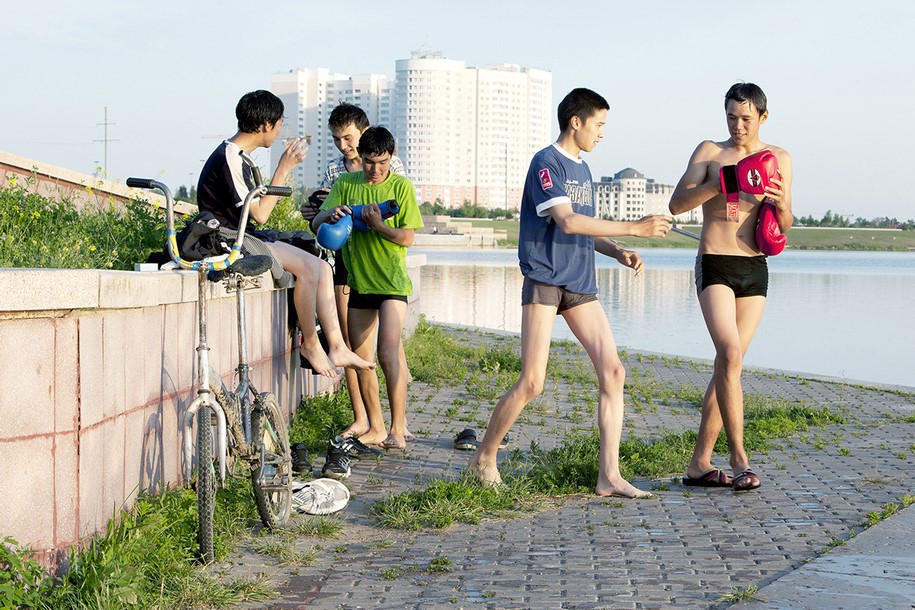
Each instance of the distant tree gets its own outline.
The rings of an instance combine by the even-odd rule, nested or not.
[[[174,197],[176,201],[181,201],[196,204],[197,202],[196,186],[191,185],[189,190],[185,185],[180,185],[175,193]]]

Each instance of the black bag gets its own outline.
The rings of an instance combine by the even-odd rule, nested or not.
[[[180,256],[186,260],[196,261],[213,256],[221,256],[231,252],[231,248],[219,231],[220,224],[213,214],[207,211],[202,211],[189,221],[181,231],[176,235]]]
[[[183,259],[191,261],[198,261],[211,256],[220,256],[231,252],[231,248],[224,237],[219,233],[220,223],[209,211],[202,211],[189,221],[182,230],[177,233],[176,238],[180,255]],[[172,260],[166,246],[161,252],[152,252],[146,261],[162,265]]]

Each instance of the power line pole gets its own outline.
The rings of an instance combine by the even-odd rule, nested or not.
[[[104,137],[100,140],[94,140],[94,142],[104,142],[104,158],[103,175],[106,180],[108,177],[108,142],[120,141],[116,139],[109,139],[108,134],[108,125],[116,125],[108,121],[107,105],[104,108],[104,119],[102,123],[97,123],[97,126],[104,126]]]

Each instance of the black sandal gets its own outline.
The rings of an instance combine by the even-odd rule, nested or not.
[[[455,438],[454,443],[454,448],[460,450],[476,450],[478,446],[477,439],[474,429],[466,428],[459,433]]]

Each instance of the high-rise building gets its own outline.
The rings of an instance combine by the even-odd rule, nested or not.
[[[402,140],[401,152],[421,201],[440,201],[448,207],[458,207],[466,200],[490,208],[519,208],[522,187],[531,156],[538,150],[549,144],[551,127],[552,75],[550,71],[508,64],[488,66],[481,68],[467,67],[463,61],[447,59],[437,52],[417,51],[410,58],[396,61],[396,135]]]
[[[645,215],[656,214],[669,215],[669,202],[675,187],[659,183],[631,168],[625,168],[611,177],[601,177],[600,181],[594,183],[597,217],[626,221],[637,220]],[[673,217],[677,222],[690,223],[702,223],[701,206]]]
[[[423,50],[395,63],[396,76],[393,80],[381,75],[349,76],[311,67],[273,75],[272,90],[285,102],[289,135],[312,135],[312,143],[308,158],[293,175],[294,183],[312,186],[329,161],[338,155],[326,125],[328,113],[342,100],[356,104],[365,110],[371,123],[389,126],[396,139],[399,154],[415,187],[418,201],[440,201],[448,207],[459,207],[465,200],[490,208],[519,208],[522,187],[531,155],[549,144],[552,121],[552,75],[550,71],[507,64],[478,68],[466,66],[464,61],[447,59],[441,53]],[[282,142],[279,138],[270,154],[274,168],[282,151]]]
[[[387,76],[378,74],[350,75],[336,73],[324,68],[303,68],[273,74],[271,89],[284,103],[286,116],[281,136],[274,143],[271,149],[271,170],[275,170],[284,149],[286,137],[310,137],[311,142],[306,160],[297,166],[292,175],[293,184],[312,188],[318,185],[329,162],[339,156],[327,124],[330,112],[341,102],[353,103],[361,107],[366,113],[371,124],[391,127],[392,113],[392,82]]]

